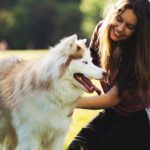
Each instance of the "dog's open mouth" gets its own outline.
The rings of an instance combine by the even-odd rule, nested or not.
[[[95,90],[99,96],[101,93],[101,92],[89,79],[82,74],[78,73],[76,73],[75,72],[74,77],[79,83],[83,85],[86,90],[90,93],[93,93]]]

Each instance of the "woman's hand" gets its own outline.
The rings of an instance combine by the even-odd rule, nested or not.
[[[118,88],[117,86],[113,86],[107,93],[97,96],[85,97],[81,97],[78,102],[76,106],[76,108],[89,109],[102,109],[109,108],[114,106],[120,102],[120,98],[118,96]]]

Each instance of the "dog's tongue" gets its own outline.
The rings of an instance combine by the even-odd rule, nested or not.
[[[101,93],[101,91],[90,81],[87,77],[83,76],[81,76],[82,80],[87,84],[84,84],[85,88],[91,93],[93,93],[95,90],[99,96]]]
[[[97,92],[98,95],[102,94],[101,93],[101,92],[93,83],[93,85],[95,92]]]
[[[89,79],[82,74],[75,74],[75,79],[81,83],[88,91],[88,92],[93,93],[95,90],[99,96],[101,93],[101,92]]]

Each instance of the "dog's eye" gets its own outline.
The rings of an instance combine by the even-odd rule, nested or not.
[[[83,61],[84,64],[88,64],[88,61]]]

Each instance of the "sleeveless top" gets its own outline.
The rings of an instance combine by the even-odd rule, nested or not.
[[[140,100],[140,93],[138,91],[134,90],[129,90],[125,93],[125,97],[122,99],[120,103],[113,107],[117,112],[123,115],[129,115],[129,114],[134,112],[139,111],[146,108],[146,110],[149,115],[149,120],[150,118],[150,88],[148,91],[148,95],[149,101],[145,102],[145,103]],[[100,59],[98,54],[99,46],[99,38],[98,33],[99,35],[99,30],[102,24],[102,21],[100,21],[96,26],[91,39],[90,45],[91,55],[93,59],[93,63],[98,66],[100,66]],[[101,83],[102,87],[104,92],[107,92],[111,87],[117,83],[116,79],[118,71],[113,71],[113,74],[112,72],[111,77],[110,84],[104,83],[102,80]]]

